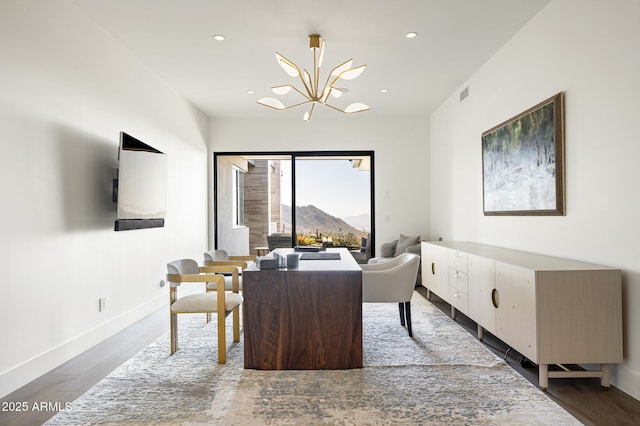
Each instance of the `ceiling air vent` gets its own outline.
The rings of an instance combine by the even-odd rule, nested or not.
[[[467,98],[469,94],[469,88],[468,86],[460,92],[459,99],[461,103],[465,98]]]

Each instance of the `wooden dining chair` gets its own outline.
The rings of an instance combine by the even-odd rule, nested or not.
[[[172,356],[178,350],[178,327],[177,314],[183,314],[204,313],[209,315],[213,313],[217,313],[218,351],[218,363],[222,364],[226,363],[226,316],[233,311],[233,342],[240,342],[240,332],[239,308],[243,301],[242,297],[238,292],[238,283],[229,291],[225,291],[225,283],[224,276],[216,273],[207,267],[201,267],[194,259],[179,259],[167,264],[168,273],[166,278],[170,285],[170,352]],[[182,282],[203,282],[208,288],[210,282],[215,285],[215,291],[209,291],[178,297],[178,288]],[[235,270],[237,275],[237,268],[229,268]]]

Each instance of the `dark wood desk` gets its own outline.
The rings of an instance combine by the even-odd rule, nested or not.
[[[300,260],[297,268],[269,270],[258,270],[255,265],[243,271],[244,359],[245,368],[268,370],[305,369],[346,369],[362,367],[362,270],[347,250],[343,248],[328,248],[327,252],[340,253],[341,260]],[[294,249],[275,249],[277,253],[284,255],[294,253]]]

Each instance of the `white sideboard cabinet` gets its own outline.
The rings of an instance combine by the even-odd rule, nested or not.
[[[599,377],[604,388],[610,387],[610,364],[623,362],[622,321],[622,287],[620,270],[589,263],[468,242],[440,242],[422,242],[422,285],[450,304],[453,318],[458,310],[478,324],[478,338],[482,339],[486,330],[539,366],[539,385],[545,391],[550,377]],[[600,364],[600,370],[549,371],[548,366],[556,364]]]

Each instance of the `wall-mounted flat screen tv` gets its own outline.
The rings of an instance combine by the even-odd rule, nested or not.
[[[167,172],[168,166],[167,155],[160,151],[121,131],[118,158],[118,171],[117,178],[114,182],[114,200],[117,204],[117,218],[115,222],[114,230],[118,231],[159,227],[163,227],[166,215]]]

